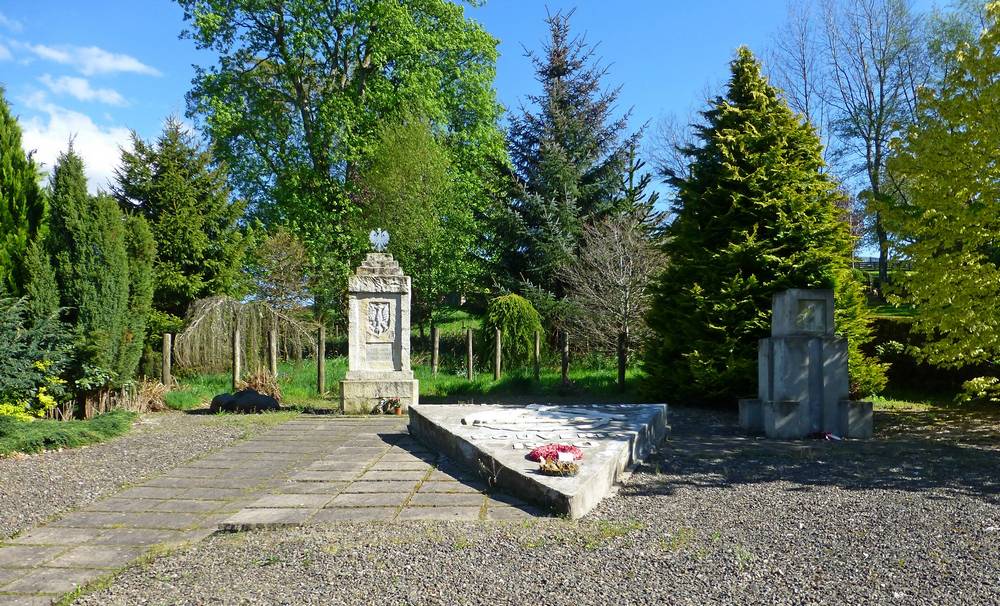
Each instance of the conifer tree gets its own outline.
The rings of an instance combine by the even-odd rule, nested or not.
[[[507,273],[515,280],[523,279],[560,298],[564,292],[556,272],[577,252],[584,225],[608,214],[621,199],[618,190],[629,143],[625,134],[627,116],[613,117],[619,89],[605,90],[602,81],[608,70],[595,61],[594,48],[570,32],[571,12],[550,14],[546,20],[550,35],[541,55],[529,53],[542,88],[542,94],[528,96],[528,100],[536,109],[523,109],[521,115],[513,119],[508,144],[520,190],[512,202],[514,226],[511,230],[513,238],[505,263]]]
[[[211,153],[198,144],[179,120],[170,117],[156,142],[146,142],[133,131],[132,150],[122,150],[122,164],[116,171],[112,192],[124,211],[141,215],[148,221],[156,244],[153,305],[167,323],[180,321],[192,301],[215,295],[236,294],[246,242],[238,224],[245,206],[233,200],[226,182],[226,167],[214,162]]]
[[[108,195],[88,196],[83,161],[71,148],[56,161],[51,178],[51,226],[48,241],[65,322],[74,330],[74,361],[70,374],[78,391],[84,393],[119,384],[133,377],[145,337],[145,323],[149,308],[151,291],[149,283],[153,245],[149,229],[141,217],[125,218],[116,201]],[[130,258],[130,251],[135,255],[134,263]]]
[[[853,242],[836,206],[837,186],[822,169],[821,144],[812,126],[790,110],[777,91],[762,77],[760,65],[748,49],[741,48],[731,66],[731,76],[724,96],[717,97],[703,114],[704,123],[696,127],[696,143],[682,150],[690,161],[689,172],[670,175],[670,183],[676,188],[675,217],[666,234],[667,267],[657,282],[648,321],[653,333],[646,353],[645,366],[656,392],[707,400],[721,400],[755,393],[758,338],[769,335],[771,295],[788,288],[833,288],[837,269],[847,267]]]
[[[9,295],[22,296],[28,278],[26,273],[25,262],[29,248],[43,232],[47,213],[45,195],[39,184],[39,171],[37,165],[22,149],[21,130],[8,105],[0,87],[0,289]]]

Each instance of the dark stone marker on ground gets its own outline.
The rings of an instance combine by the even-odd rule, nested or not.
[[[254,413],[280,410],[280,406],[276,399],[270,396],[261,394],[252,389],[246,389],[233,394],[220,394],[213,398],[210,408],[211,413],[223,412],[236,413]]]

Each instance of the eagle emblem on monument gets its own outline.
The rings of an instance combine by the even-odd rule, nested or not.
[[[374,229],[369,233],[369,238],[372,248],[377,252],[384,252],[389,242],[389,235],[387,231],[383,229]]]
[[[390,306],[389,302],[383,301],[371,301],[368,306],[368,322],[369,332],[375,336],[381,336],[389,330],[390,322]]]

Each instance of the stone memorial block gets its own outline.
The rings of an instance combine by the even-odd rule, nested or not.
[[[349,278],[348,328],[349,364],[345,380],[341,381],[341,409],[348,414],[365,414],[374,411],[383,399],[398,398],[403,409],[418,402],[418,382],[414,379],[410,364],[410,314],[411,282],[390,254],[383,252],[389,236],[383,230],[375,230],[370,237],[375,252],[370,252],[355,274]]]
[[[847,342],[835,335],[833,291],[829,290],[791,289],[773,296],[772,337],[760,340],[758,356],[758,399],[740,400],[740,423],[748,431],[765,434],[771,438],[792,439],[801,438],[816,433],[829,433],[840,436],[866,438],[871,436],[871,403],[848,401],[849,384]]]

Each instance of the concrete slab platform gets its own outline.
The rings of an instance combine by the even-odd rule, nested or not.
[[[575,519],[585,515],[604,498],[624,473],[654,450],[665,436],[668,429],[666,404],[574,405],[446,405],[418,404],[409,408],[409,432],[427,446],[463,464],[467,474],[477,474],[502,491]],[[577,445],[584,453],[579,472],[575,477],[553,477],[540,474],[537,463],[525,457],[532,448],[546,443],[562,443]],[[436,480],[433,473],[428,479]]]

